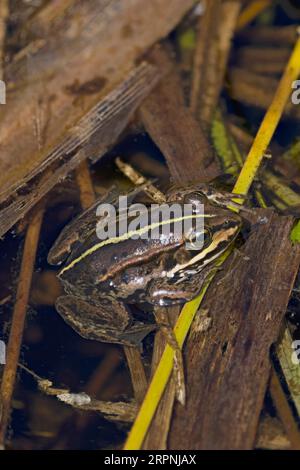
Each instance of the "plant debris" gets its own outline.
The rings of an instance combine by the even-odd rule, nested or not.
[[[34,1],[2,0],[0,10],[0,94],[1,111],[0,196],[0,316],[1,320],[0,347],[0,447],[13,450],[66,449],[186,450],[207,449],[300,449],[300,290],[299,283],[300,245],[300,70],[299,5],[291,0],[272,2],[268,0],[154,1],[42,0]],[[216,259],[197,296],[182,306],[162,303],[153,312],[147,302],[122,307],[132,312],[123,336],[131,329],[147,328],[147,334],[141,343],[113,344],[82,338],[56,313],[63,290],[57,276],[59,269],[47,263],[48,252],[61,232],[69,229],[65,241],[73,263],[82,260],[82,253],[73,261],[73,249],[83,246],[85,231],[95,230],[97,200],[115,201],[118,195],[128,195],[130,202],[167,204],[169,188],[207,183],[219,194],[233,192],[225,206],[242,219],[241,229],[233,244]],[[85,302],[86,332],[93,327],[91,310],[107,307],[106,299],[95,305],[91,288]],[[153,282],[160,267],[169,276],[168,256],[155,255]],[[179,375],[187,392],[185,407],[176,401]],[[183,250],[174,253],[175,262],[184,267],[194,266]],[[139,254],[138,267],[151,277],[148,261]],[[87,217],[79,231],[74,231],[74,219],[83,212]],[[102,319],[101,329],[114,329]],[[129,261],[126,284],[131,283]],[[178,358],[183,358],[184,367],[178,367]],[[209,250],[205,244],[203,260]]]

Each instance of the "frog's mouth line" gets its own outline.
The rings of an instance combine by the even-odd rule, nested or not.
[[[183,264],[178,264],[173,268],[169,271],[165,273],[166,277],[174,277],[175,274],[182,270],[199,263],[199,261],[204,260],[201,265],[201,269],[208,264],[219,257],[225,250],[234,239],[238,233],[239,229],[236,225],[234,227],[230,227],[219,232],[214,235],[212,241],[208,247],[199,253],[189,261]],[[210,252],[213,255],[209,256]]]

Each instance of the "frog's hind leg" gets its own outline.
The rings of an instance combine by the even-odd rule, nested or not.
[[[174,361],[175,389],[176,397],[179,402],[183,405],[185,404],[186,396],[185,386],[184,369],[182,352],[179,346],[171,325],[169,321],[167,309],[163,307],[154,307],[154,313],[157,324],[160,329],[165,336],[167,342],[174,351]]]
[[[115,301],[109,302],[103,301],[103,305],[94,305],[74,296],[68,295],[57,298],[56,305],[57,310],[66,322],[83,338],[131,346],[139,345],[146,335],[156,327],[153,325],[147,325],[137,322],[131,325],[131,316],[128,309],[125,305]]]

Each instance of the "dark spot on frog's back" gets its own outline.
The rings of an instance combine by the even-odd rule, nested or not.
[[[91,80],[83,83],[81,83],[77,80],[74,81],[72,85],[68,85],[65,87],[65,91],[67,94],[76,95],[90,95],[95,94],[102,90],[106,83],[107,83],[107,78],[103,77],[98,76],[100,77],[95,77]]]

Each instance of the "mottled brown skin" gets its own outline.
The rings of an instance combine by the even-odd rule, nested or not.
[[[107,342],[136,345],[154,328],[153,317],[149,314],[149,323],[136,320],[132,316],[129,305],[146,306],[153,308],[157,306],[170,306],[184,303],[192,299],[198,294],[205,279],[213,267],[212,261],[232,243],[239,231],[241,220],[238,215],[224,208],[212,206],[197,187],[172,190],[167,199],[181,204],[192,201],[205,204],[205,214],[214,214],[213,218],[205,219],[206,239],[204,248],[212,249],[202,259],[188,267],[178,270],[171,278],[165,274],[180,264],[185,264],[202,251],[186,250],[185,237],[175,239],[171,230],[168,239],[129,239],[106,245],[84,257],[80,258],[85,252],[99,242],[96,233],[95,208],[99,202],[64,229],[61,235],[49,253],[48,259],[50,263],[57,264],[67,260],[59,275],[67,295],[58,298],[56,304],[57,309],[64,319],[68,323],[83,337]],[[206,191],[206,196],[216,195],[214,201],[225,207],[232,200],[232,195],[212,192],[210,186]],[[73,265],[72,261],[81,259]]]

